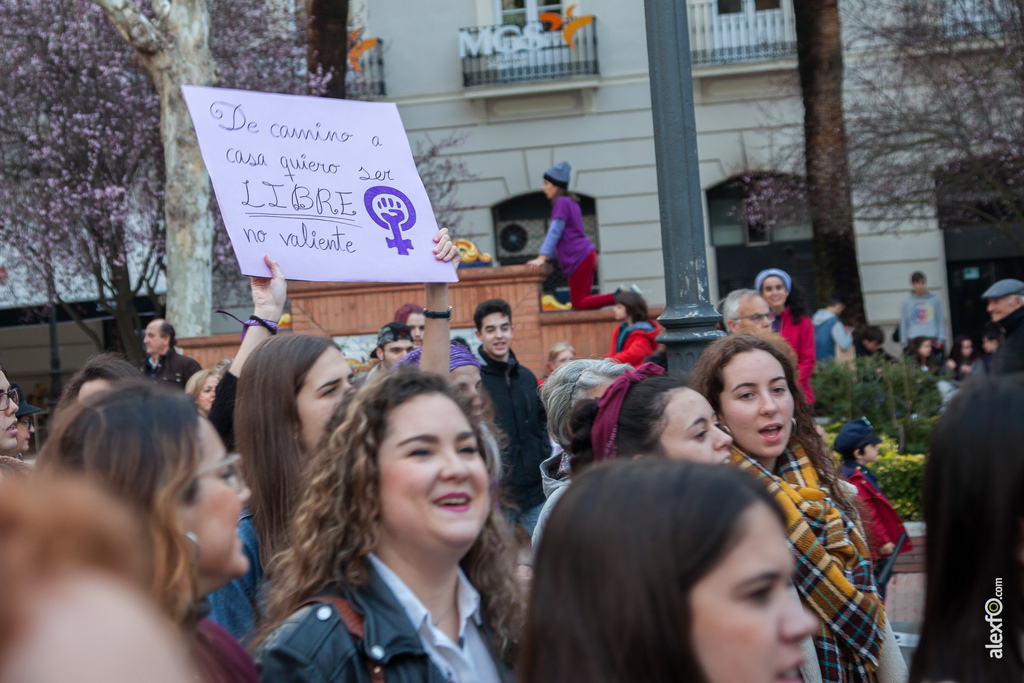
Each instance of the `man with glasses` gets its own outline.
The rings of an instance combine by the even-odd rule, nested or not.
[[[0,364],[0,453],[9,453],[18,449],[18,421],[17,417],[19,394],[17,390],[11,386],[4,372],[3,366]]]
[[[740,289],[732,291],[718,306],[725,325],[725,330],[728,334],[749,333],[757,334],[770,328],[775,316],[770,310],[767,301],[756,291],[749,289]]]

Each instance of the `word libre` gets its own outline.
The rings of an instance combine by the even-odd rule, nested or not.
[[[286,278],[298,280],[354,282],[455,282],[455,268],[433,258],[434,236],[438,229],[428,196],[418,174],[404,127],[395,104],[318,98],[192,86],[181,87],[229,236],[242,273],[254,276],[270,276],[263,255],[269,255],[279,263]]]

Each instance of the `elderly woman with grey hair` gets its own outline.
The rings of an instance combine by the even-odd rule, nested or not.
[[[541,389],[541,399],[548,415],[548,431],[554,445],[553,454],[541,464],[542,483],[547,499],[537,521],[532,540],[533,546],[537,548],[548,517],[570,481],[569,462],[571,435],[569,431],[569,417],[573,408],[582,401],[599,398],[610,384],[633,367],[607,359],[579,359],[561,365],[552,372]]]

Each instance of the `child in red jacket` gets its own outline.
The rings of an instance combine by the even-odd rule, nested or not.
[[[906,531],[898,514],[880,487],[874,474],[865,466],[878,460],[879,452],[878,445],[881,441],[866,418],[862,417],[845,424],[837,436],[833,447],[842,457],[840,472],[846,480],[857,488],[858,495],[864,506],[863,515],[873,562],[877,567],[892,554],[899,536]],[[901,550],[909,550],[913,547],[908,538]],[[884,598],[885,586],[879,584],[879,594]]]
[[[648,320],[648,308],[644,297],[636,291],[628,290],[620,290],[614,294],[615,301],[614,318],[621,323],[613,334],[610,352],[606,357],[625,364],[629,364],[636,368],[643,364],[646,358],[656,351],[658,345],[656,339],[661,332],[658,322]]]

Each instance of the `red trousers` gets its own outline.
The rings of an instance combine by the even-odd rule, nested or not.
[[[572,306],[574,310],[585,310],[598,309],[615,304],[614,295],[610,294],[591,294],[593,278],[597,263],[597,254],[595,249],[587,256],[572,275],[568,279]]]

